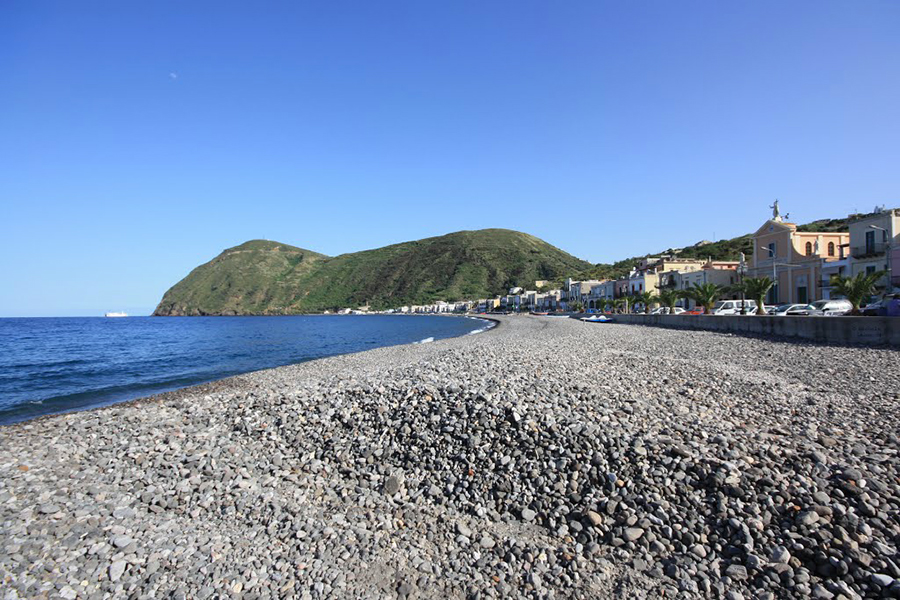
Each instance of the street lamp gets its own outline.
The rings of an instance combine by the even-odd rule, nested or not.
[[[775,252],[773,248],[769,247],[765,247],[760,245],[760,248],[769,251],[769,257],[772,261],[773,277],[772,276],[773,286],[773,290],[772,294],[774,303],[778,303],[778,285],[777,274],[776,270],[777,264],[775,261]]]
[[[869,228],[882,231],[885,235],[888,241],[885,244],[885,250],[887,257],[886,265],[887,275],[887,284],[888,282],[886,293],[889,293],[893,291],[892,273],[891,248],[889,233],[887,229],[874,225],[869,225]]]
[[[802,268],[802,265],[795,265],[788,263],[779,263],[774,260],[774,253],[771,248],[760,246],[763,249],[769,251],[770,257],[773,261],[772,265],[773,271],[773,287],[774,291],[773,295],[777,304],[778,298],[777,296],[778,286],[776,268],[778,266],[786,267],[787,269]]]

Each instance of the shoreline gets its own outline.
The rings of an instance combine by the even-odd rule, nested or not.
[[[284,365],[273,366],[228,376],[173,389],[126,400],[115,401],[95,406],[81,407],[40,415],[6,423],[0,423],[0,429],[46,418],[82,412],[100,410],[118,406],[134,404],[162,399],[168,395],[218,383],[234,378],[259,372],[302,364],[339,356],[390,347],[421,344],[423,339],[405,344],[397,344],[342,354],[338,354],[310,359]],[[485,321],[494,325],[484,329],[467,332],[452,337],[435,340],[431,339],[430,343],[472,335],[477,332],[479,335],[494,330],[500,326],[500,322],[495,319],[483,318],[479,316],[461,315],[436,315],[403,315],[407,316],[446,316],[460,318],[466,318]],[[320,315],[324,316],[363,316],[361,315]],[[281,315],[285,316],[315,316],[313,315]],[[255,316],[264,317],[269,315],[251,315]],[[388,315],[367,315],[371,316],[390,316]]]
[[[19,597],[148,595],[208,598],[217,595],[308,598],[629,597],[798,597],[824,593],[851,598],[894,594],[893,557],[900,534],[899,391],[889,385],[900,373],[895,351],[811,345],[632,326],[596,327],[574,320],[499,316],[492,335],[459,336],[427,344],[392,346],[258,371],[99,409],[46,417],[0,429],[0,576]],[[841,576],[817,559],[819,547],[840,553],[849,571]],[[855,559],[856,551],[868,555],[866,566]]]

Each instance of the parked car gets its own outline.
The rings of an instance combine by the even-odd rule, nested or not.
[[[813,314],[816,310],[812,305],[806,304],[784,304],[773,308],[769,313],[776,316],[807,316]]]
[[[748,314],[751,309],[755,309],[757,305],[755,300],[746,299],[748,300],[725,300],[716,302],[711,313],[714,315],[738,315],[742,314],[741,308],[743,302],[744,314]]]
[[[867,316],[883,316],[887,314],[887,304],[884,299],[878,301],[872,302],[861,308],[861,314]]]
[[[819,300],[811,304],[814,310],[811,314],[818,316],[838,316],[845,315],[852,311],[853,307],[850,301],[846,300]]]
[[[675,315],[680,314],[685,312],[685,309],[678,307],[673,307],[670,311],[669,307],[658,307],[650,312],[651,315],[666,315],[670,314]]]
[[[690,310],[687,310],[679,314],[686,315],[700,315],[704,314],[704,310],[702,306],[698,306]]]

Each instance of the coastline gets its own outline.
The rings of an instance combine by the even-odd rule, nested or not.
[[[97,398],[81,405],[67,406],[56,403],[57,397],[27,398],[20,404],[13,404],[0,412],[0,428],[49,416],[104,408],[117,405],[152,399],[158,396],[215,382],[220,380],[268,369],[291,365],[354,352],[366,351],[366,348],[356,350],[339,350],[331,354],[299,358],[293,358],[293,362],[277,360],[281,357],[270,357],[270,360],[260,360],[258,365],[242,372],[238,369],[230,369],[227,362],[219,369],[220,373],[213,373],[206,377],[196,378],[191,382],[182,381],[167,383],[163,380],[152,389],[136,390],[136,394],[120,394],[116,397],[104,397],[105,388],[101,387],[93,391],[87,389],[78,391],[84,395],[96,393]],[[452,315],[345,315],[354,317],[359,316],[381,317],[406,316],[432,317],[439,316],[481,321],[485,324],[477,328],[471,325],[460,325],[460,327],[473,327],[470,331],[454,332],[450,336],[462,336],[485,332],[498,325],[497,321],[470,315],[454,314]],[[415,344],[434,341],[434,337],[398,342],[394,340],[384,339],[382,347],[407,344]],[[441,332],[441,326],[432,327],[438,339],[445,339],[446,332]],[[40,406],[40,410],[19,411],[20,407],[28,407],[32,405]],[[133,384],[126,380],[115,384],[126,387]],[[284,315],[306,318],[314,315]],[[74,317],[73,319],[90,319],[91,317]],[[340,315],[320,315],[325,318]],[[92,317],[96,320],[104,320],[104,317]],[[48,317],[48,319],[69,319],[63,318]],[[266,315],[254,315],[262,318]],[[143,320],[149,317],[138,317]]]
[[[868,570],[849,562],[851,580],[865,596],[888,565],[878,547],[892,548],[898,529],[898,413],[896,352],[880,349],[836,348],[624,325],[592,326],[573,320],[522,316],[491,318],[503,324],[481,334],[382,348],[254,372],[90,411],[49,416],[0,428],[0,573],[19,597],[172,594],[203,598],[219,594],[271,597],[435,597],[506,596],[607,597],[615,594],[704,598],[734,592],[756,597],[786,597],[799,586],[831,588],[848,583],[816,572],[816,530],[839,537],[849,515],[856,515],[855,544],[873,556]],[[849,477],[867,481],[864,497],[850,494]],[[779,494],[791,502],[763,503]],[[837,359],[854,369],[834,370]]]

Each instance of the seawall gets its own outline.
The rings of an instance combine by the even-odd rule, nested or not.
[[[772,316],[652,315],[631,314],[627,315],[615,315],[616,322],[670,328],[717,331],[737,334],[797,338],[828,344],[846,345],[851,344],[900,346],[900,317],[843,317]]]

